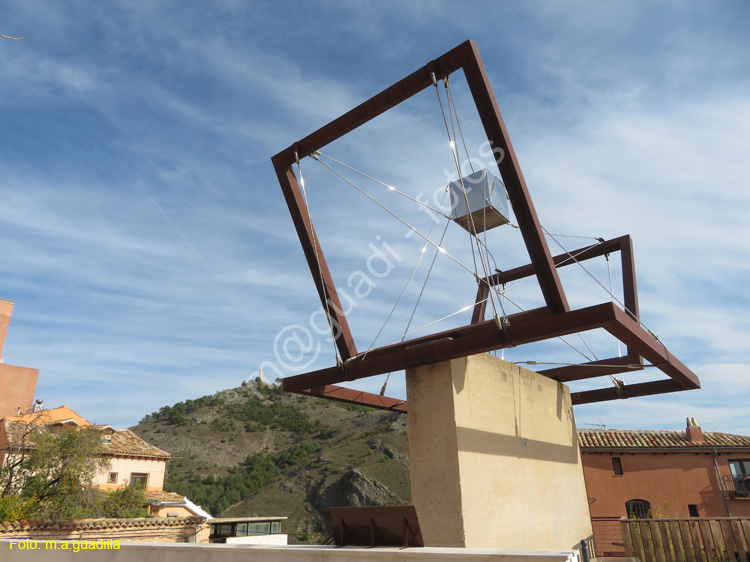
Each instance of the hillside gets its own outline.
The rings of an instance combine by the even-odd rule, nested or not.
[[[290,543],[320,541],[329,531],[327,508],[331,506],[409,504],[410,498],[408,445],[406,417],[400,414],[285,393],[277,386],[247,381],[240,387],[165,407],[147,416],[131,429],[152,444],[172,454],[164,489],[185,495],[215,516],[249,516],[282,515],[290,517],[281,527],[290,537]]]

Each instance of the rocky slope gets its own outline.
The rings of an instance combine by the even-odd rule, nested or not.
[[[405,416],[398,414],[283,393],[279,387],[255,381],[206,397],[169,406],[147,416],[132,430],[148,441],[172,454],[165,488],[186,495],[217,516],[288,516],[281,529],[290,535],[290,542],[319,542],[330,530],[327,507],[343,506],[406,504],[410,503],[408,440]]]

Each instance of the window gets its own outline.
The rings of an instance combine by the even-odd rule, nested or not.
[[[627,515],[629,519],[651,519],[651,513],[650,502],[640,499],[633,499],[626,502],[625,504]]]
[[[264,522],[262,523],[252,523],[248,524],[248,535],[263,534],[270,534],[270,522]]]
[[[233,536],[232,529],[232,524],[220,524],[215,526],[215,535],[219,537],[226,537]]]
[[[698,505],[693,504],[689,504],[688,506],[689,514],[690,517],[699,517],[697,506]]]
[[[618,475],[623,475],[623,471],[621,461],[622,460],[618,457],[613,457],[612,460],[612,465],[614,474],[620,476]]]
[[[272,534],[276,534],[280,533],[280,522],[276,521],[278,522],[272,522],[271,525],[271,532]]]
[[[130,485],[141,484],[146,488],[148,481],[148,473],[131,473],[130,480]]]
[[[750,460],[734,460],[729,461],[729,465],[735,485],[735,497],[750,497]]]
[[[107,482],[111,484],[116,484],[118,480],[118,473],[116,472],[109,472]]]

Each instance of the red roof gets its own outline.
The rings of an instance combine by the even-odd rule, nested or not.
[[[611,429],[578,429],[578,442],[582,451],[621,449],[637,450],[670,449],[710,449],[714,448],[725,449],[750,449],[750,437],[710,431],[702,431],[705,443],[696,443],[688,441],[685,431],[661,430],[633,430]]]

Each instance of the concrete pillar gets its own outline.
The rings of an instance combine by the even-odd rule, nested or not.
[[[496,548],[570,549],[592,534],[588,504],[569,390],[565,385],[487,354],[483,354],[406,370],[411,468],[412,503],[416,506],[421,529],[427,546]]]

